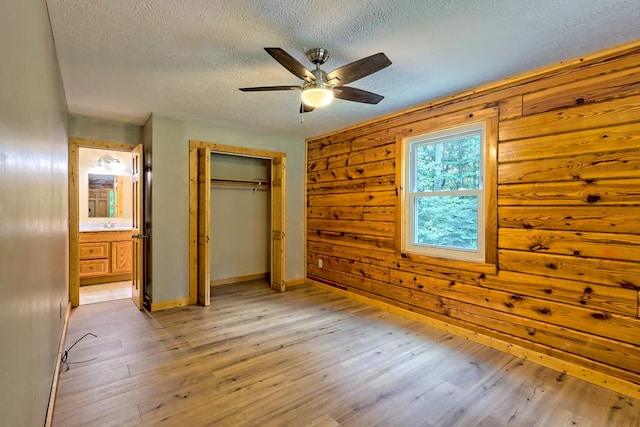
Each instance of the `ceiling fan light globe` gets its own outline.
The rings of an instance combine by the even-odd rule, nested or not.
[[[331,103],[333,99],[333,92],[331,89],[327,88],[310,87],[303,90],[301,96],[302,102],[308,106],[316,108],[325,106]]]

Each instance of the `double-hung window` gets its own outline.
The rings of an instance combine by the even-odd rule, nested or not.
[[[475,262],[485,262],[485,198],[484,165],[485,123],[481,122],[447,130],[430,133],[405,139],[405,198],[404,251],[417,254]]]

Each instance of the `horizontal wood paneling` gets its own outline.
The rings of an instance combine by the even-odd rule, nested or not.
[[[517,206],[532,205],[576,205],[585,206],[618,205],[640,205],[640,179],[627,179],[611,180],[600,179],[592,181],[559,182],[503,185],[498,188],[498,199],[500,205],[513,205]]]
[[[343,220],[323,219],[308,219],[307,226],[309,230],[319,230],[332,231],[362,234],[374,236],[387,236],[395,233],[395,223],[391,222],[373,221]]]
[[[640,176],[640,149],[626,151],[602,152],[591,154],[583,154],[578,157],[560,157],[553,159],[546,159],[541,163],[540,159],[515,163],[500,164],[498,171],[499,180],[501,184],[514,183],[531,183],[570,180],[582,180],[587,183],[592,183],[596,180],[601,179],[630,178]]]
[[[569,132],[585,129],[605,128],[612,125],[636,122],[640,113],[640,96],[633,96],[605,102],[591,104],[528,116],[518,119],[502,122],[499,131],[501,141]]]
[[[311,279],[464,328],[475,334],[482,334],[584,366],[640,385],[640,197],[640,43],[632,47],[555,67],[540,74],[511,79],[308,141],[307,186],[307,274]],[[397,180],[402,176],[394,141],[433,130],[455,126],[497,114],[499,118],[497,158],[497,190],[488,200],[497,206],[496,227],[488,226],[496,243],[497,263],[478,264],[399,253],[398,246],[403,207]]]
[[[309,219],[314,218],[351,220],[355,219],[362,220],[364,219],[364,207],[360,206],[354,207],[343,207],[339,208],[333,207],[315,207],[307,209],[307,218]]]
[[[318,160],[316,159],[329,158],[343,154],[348,156],[354,151],[391,144],[395,141],[387,136],[382,135],[376,136],[369,135],[365,137],[355,138],[337,143],[327,143],[320,141],[316,143],[310,143],[308,147],[309,149],[309,154],[308,159],[310,160],[309,165]]]
[[[332,194],[324,195],[309,195],[307,198],[307,205],[310,207],[324,206],[322,207],[335,206],[395,206],[395,201],[396,195],[395,191],[379,191],[381,192],[357,193],[352,193],[336,195]]]
[[[610,286],[622,287],[629,289],[640,290],[640,263],[569,256],[525,252],[519,251],[499,250],[499,268],[503,270],[523,272],[544,276],[578,280],[589,283],[597,283]]]
[[[511,97],[507,98],[501,100],[499,104],[499,114],[500,120],[504,120],[521,117],[523,114],[523,95],[516,95]]]
[[[344,259],[356,261],[375,266],[393,267],[397,266],[397,262],[395,254],[385,251],[359,248],[351,245],[347,245],[332,243],[327,243],[310,240],[307,245],[307,251],[316,255],[326,255],[338,257]]]
[[[637,233],[640,228],[640,207],[636,206],[625,207],[617,206],[611,207],[589,206],[566,206],[561,208],[544,206],[507,206],[498,208],[498,215],[499,227],[517,227],[531,229],[545,229],[623,233]]]
[[[382,266],[377,266],[338,257],[327,257],[313,252],[309,252],[307,258],[308,263],[311,265],[318,265],[318,260],[322,259],[324,268],[334,271],[342,272],[375,280],[389,282],[389,268]]]
[[[354,247],[369,249],[385,250],[389,252],[395,252],[395,239],[388,237],[372,236],[353,233],[337,232],[318,230],[308,230],[307,235],[307,239],[313,241],[329,243],[346,244],[350,245]]]
[[[392,174],[395,170],[395,159],[389,159],[380,161],[352,166],[342,167],[329,170],[308,173],[307,178],[308,182],[323,182],[337,180],[347,180]]]
[[[623,151],[637,149],[640,145],[640,123],[636,122],[623,125],[611,125],[604,128],[589,129],[556,135],[527,138],[509,141],[501,141],[499,145],[498,160],[501,165],[509,162],[544,159],[553,159],[559,157],[570,157],[575,159],[578,155],[580,160],[585,153],[602,154],[607,151],[605,147],[609,147],[613,151]]]
[[[395,175],[374,176],[376,177],[339,181],[328,181],[312,184],[308,184],[307,189],[307,194],[312,195],[312,194],[345,193],[349,193],[361,191],[395,191]]]
[[[592,334],[612,338],[617,338],[622,341],[634,344],[640,344],[640,337],[633,335],[634,329],[640,326],[640,320],[634,317],[613,314],[550,300],[542,300],[517,293],[512,293],[452,282],[428,276],[422,276],[396,270],[390,270],[390,283],[433,295],[437,297],[447,298],[453,301],[460,301],[497,311],[501,311],[573,329],[580,329],[587,323]],[[640,366],[636,366],[636,371],[640,372]],[[640,357],[640,348],[638,354]]]
[[[544,300],[550,299],[556,301],[584,307],[593,307],[594,309],[634,316],[637,311],[637,291],[618,287],[613,287],[573,280],[569,280],[536,275],[526,272],[512,272],[503,270],[499,272],[498,278],[492,280],[484,285],[497,289],[530,296]]]
[[[307,218],[312,219],[341,220],[354,220],[395,222],[396,214],[395,208],[391,206],[373,207],[368,207],[358,206],[356,207],[344,207],[340,208],[330,207],[313,207],[307,209]]]
[[[612,72],[587,80],[581,80],[562,85],[556,86],[532,93],[524,95],[522,103],[523,115],[529,115],[577,105],[593,103],[613,97],[640,93],[640,68],[637,67],[616,72]]]
[[[350,152],[319,159],[307,165],[307,172],[312,172],[362,164],[388,159],[395,159],[395,143],[394,142],[381,146],[363,150],[356,152]]]
[[[507,228],[500,228],[498,235],[498,244],[500,248],[534,252],[594,258],[610,259],[640,262],[640,235],[635,234],[580,232],[553,230],[538,230]]]

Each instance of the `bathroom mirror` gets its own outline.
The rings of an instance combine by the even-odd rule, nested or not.
[[[128,176],[110,175],[94,174],[88,174],[88,216],[91,218],[121,218],[126,217],[126,211],[124,194],[131,185],[131,178]]]

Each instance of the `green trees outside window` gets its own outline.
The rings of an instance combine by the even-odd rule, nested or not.
[[[408,232],[407,237],[409,249],[418,252],[456,258],[455,251],[477,253],[483,242],[483,164],[482,147],[484,130],[480,124],[474,127],[411,138],[408,142],[409,188],[407,195]],[[470,255],[460,255],[464,259]]]

